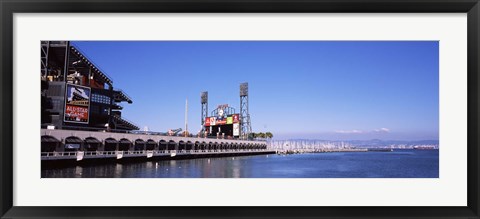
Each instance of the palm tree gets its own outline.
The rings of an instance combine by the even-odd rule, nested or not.
[[[271,132],[267,132],[265,133],[266,137],[267,138],[272,139],[273,138],[273,134]]]
[[[257,133],[259,138],[265,138],[266,137],[265,133],[261,132],[259,133]]]

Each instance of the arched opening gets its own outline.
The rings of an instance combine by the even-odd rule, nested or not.
[[[194,150],[200,150],[200,144],[202,144],[198,141],[195,142]]]
[[[212,148],[209,149],[211,150],[217,150],[218,148],[218,143],[217,142],[213,142],[212,147]]]
[[[231,145],[227,142],[225,143],[224,144],[224,150],[228,150],[229,149],[229,145]]]
[[[65,151],[76,151],[80,150],[81,146],[83,142],[83,140],[75,136],[70,136],[65,139]]]
[[[185,142],[181,140],[180,142],[179,140],[178,149],[181,150],[186,150],[186,146]]]
[[[132,144],[133,143],[129,140],[125,138],[122,138],[121,140],[120,138],[118,150],[121,151],[128,151],[130,148]]]
[[[146,143],[146,150],[155,150],[156,146],[157,148],[157,143],[153,140],[152,139],[148,139]]]
[[[168,150],[178,150],[178,145],[175,141],[171,140],[168,142]]]
[[[104,151],[113,151],[117,150],[117,146],[118,142],[116,139],[112,138],[107,138],[106,140],[105,138],[104,145]]]
[[[219,148],[220,150],[224,150],[225,148],[224,142],[221,142]]]
[[[194,144],[190,141],[187,141],[186,150],[194,150],[193,146],[194,148]]]
[[[202,142],[200,145],[200,147],[201,149],[199,150],[206,150],[207,144],[206,142]]]
[[[101,142],[97,139],[93,137],[87,137],[85,140],[84,147],[85,151],[96,151],[101,146]]]
[[[41,152],[52,152],[56,150],[56,148],[60,142],[59,140],[52,136],[47,135],[43,135],[42,137],[41,135]]]
[[[164,140],[160,140],[159,143],[159,150],[163,150],[164,151],[168,149],[168,143]]]
[[[140,151],[145,150],[145,148],[146,142],[142,139],[136,139],[135,141],[135,145],[134,150],[136,151]]]
[[[213,142],[209,142],[209,144],[207,146],[206,150],[213,150],[214,146],[214,143]]]

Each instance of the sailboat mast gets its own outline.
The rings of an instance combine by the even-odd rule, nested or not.
[[[185,136],[183,137],[187,137],[188,133],[187,135],[188,131],[188,98],[186,98],[185,113]]]

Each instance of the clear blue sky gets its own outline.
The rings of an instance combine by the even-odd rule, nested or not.
[[[133,100],[133,104],[124,104],[123,116],[142,127],[147,126],[153,131],[166,131],[170,129],[184,127],[185,98],[189,101],[189,132],[196,133],[200,130],[200,92],[209,91],[209,112],[220,104],[228,104],[239,110],[239,83],[249,82],[250,110],[253,131],[258,132],[272,131],[276,139],[300,138],[342,140],[352,139],[417,140],[438,140],[439,120],[439,50],[437,41],[366,41],[358,42],[336,41],[129,41],[90,41],[86,42],[73,42],[101,69],[113,78],[115,88],[124,90]]]

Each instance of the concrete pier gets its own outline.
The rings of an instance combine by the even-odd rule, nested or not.
[[[225,139],[197,138],[186,137],[123,133],[100,132],[69,130],[59,130],[41,129],[42,146],[41,159],[43,163],[54,163],[57,161],[64,161],[109,160],[144,160],[167,159],[183,159],[207,157],[234,156],[264,154],[275,153],[275,151],[267,149],[266,141],[252,141]]]

